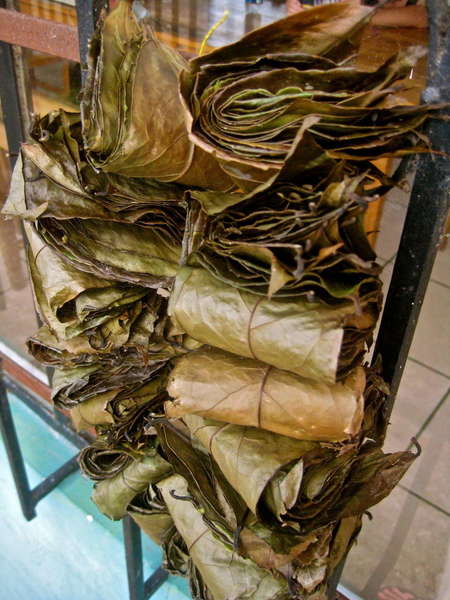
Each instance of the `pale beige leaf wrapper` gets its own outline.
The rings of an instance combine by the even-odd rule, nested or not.
[[[191,557],[215,600],[275,600],[287,597],[287,586],[285,581],[275,578],[268,570],[262,569],[249,559],[244,558],[215,537],[212,531],[205,523],[201,514],[192,503],[175,498],[172,493],[178,496],[185,496],[189,494],[186,480],[177,474],[157,483],[159,487],[176,526],[187,546]]]
[[[315,382],[255,360],[242,358],[216,349],[206,347],[180,358],[170,376],[168,391],[174,400],[165,404],[166,414],[170,417],[180,417],[191,414],[235,424],[257,427],[302,440],[333,441],[342,441],[357,434],[361,425],[363,413],[363,393],[365,385],[365,376],[362,367],[356,368],[344,381],[333,384]]]
[[[178,273],[169,305],[169,313],[176,327],[199,341],[244,357],[253,358],[282,369],[286,369],[301,376],[329,384],[335,382],[338,374],[346,327],[351,324],[353,329],[371,329],[375,323],[375,317],[370,314],[355,315],[355,306],[350,300],[333,307],[316,302],[309,302],[301,297],[293,299],[271,300],[232,287],[221,282],[202,269],[183,267]],[[356,341],[355,346],[364,345],[364,341]]]

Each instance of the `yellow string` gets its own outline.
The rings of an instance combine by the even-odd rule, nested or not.
[[[229,10],[225,10],[223,15],[210,29],[207,33],[202,42],[200,48],[199,52],[199,56],[200,56],[204,53],[207,42],[217,29],[220,26],[228,19],[229,15]]]

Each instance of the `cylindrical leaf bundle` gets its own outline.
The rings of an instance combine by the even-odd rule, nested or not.
[[[170,418],[193,414],[233,424],[257,427],[302,440],[340,441],[356,435],[359,431],[363,414],[363,395],[365,379],[362,367],[358,367],[341,382],[330,384],[315,382],[255,360],[242,358],[216,349],[206,347],[180,358],[170,376],[168,390],[173,400],[166,403],[166,413]]]
[[[245,357],[256,359],[281,369],[286,369],[301,376],[326,383],[333,383],[344,376],[359,363],[366,349],[365,345],[375,325],[378,311],[378,301],[367,303],[362,309],[349,300],[336,306],[330,306],[317,302],[309,302],[303,298],[271,300],[225,285],[203,269],[183,267],[178,273],[169,305],[169,312],[179,331],[187,333],[199,341]]]

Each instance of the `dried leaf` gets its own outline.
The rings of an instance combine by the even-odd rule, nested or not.
[[[288,371],[277,369],[261,362],[242,358],[211,348],[205,347],[178,360],[169,380],[168,391],[174,401],[165,403],[166,414],[170,417],[182,417],[186,415],[196,415],[225,422],[261,428],[302,440],[340,441],[353,436],[359,432],[363,414],[362,396],[365,383],[364,370],[359,366],[344,381],[330,385],[305,379]]]

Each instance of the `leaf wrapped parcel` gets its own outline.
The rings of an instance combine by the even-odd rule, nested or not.
[[[183,417],[192,434],[211,454],[228,481],[244,500],[254,515],[260,514],[261,503],[271,510],[266,500],[278,492],[284,505],[283,514],[296,503],[302,478],[302,457],[308,454],[316,456],[321,447],[318,443],[296,440],[252,427],[245,427],[222,423],[192,415]],[[325,451],[322,456],[329,456],[330,452]],[[276,510],[276,517],[280,516]]]
[[[147,306],[153,305],[153,317],[155,322],[164,300],[153,291],[140,287],[109,281],[77,270],[62,260],[55,251],[45,244],[29,222],[25,226],[29,244],[27,250],[34,291],[42,318],[59,341],[70,340],[79,336],[85,337],[85,352],[109,352],[124,345],[129,341],[133,324],[141,315]]]
[[[165,389],[167,374],[167,369],[163,367],[154,372],[147,380],[143,380],[146,371],[141,371],[143,377],[136,383],[97,394],[73,407],[71,411],[71,417],[78,430],[85,430],[91,427],[101,425],[103,430],[110,424],[114,425],[108,435],[109,441],[125,438],[130,441],[133,427],[135,429],[133,422],[139,419],[142,408],[149,410],[159,410],[161,400],[159,396]]]
[[[4,214],[34,220],[37,231],[46,243],[57,251],[62,258],[77,269],[108,279],[113,279],[148,287],[168,287],[176,271],[180,256],[185,217],[185,210],[183,202],[184,190],[173,192],[173,186],[162,192],[159,205],[154,200],[161,195],[157,189],[149,193],[149,200],[142,199],[143,191],[139,191],[140,196],[129,202],[135,208],[125,213],[109,208],[115,201],[108,194],[112,184],[104,180],[96,181],[98,187],[94,190],[79,177],[74,179],[82,167],[82,156],[77,163],[70,153],[77,142],[74,138],[57,153],[55,149],[56,141],[63,135],[70,136],[60,124],[60,120],[55,117],[49,126],[51,131],[43,130],[42,120],[37,126],[47,137],[51,136],[50,142],[38,142],[23,146],[21,159],[17,161],[12,181],[11,193],[3,210]]]
[[[151,483],[156,483],[171,473],[171,465],[160,456],[156,448],[148,448],[142,456],[133,460],[122,471],[112,478],[105,479],[96,483],[93,492],[92,499],[102,513],[114,520],[124,517],[130,504],[137,495],[145,491]]]
[[[342,441],[359,433],[363,415],[363,394],[365,383],[364,370],[359,366],[341,382],[330,384],[315,382],[255,360],[242,358],[216,349],[206,347],[180,358],[169,378],[168,391],[173,400],[166,403],[165,410],[168,417],[182,417],[186,415],[197,415],[225,422],[256,427],[302,440]]]
[[[129,386],[140,384],[150,378],[157,377],[164,373],[165,362],[161,361],[144,364],[129,364],[120,359],[116,364],[110,365],[107,370],[104,364],[100,362],[84,366],[67,367],[55,370],[52,383],[52,398],[55,404],[67,408],[71,408],[79,403],[84,402],[100,394],[112,391],[120,392]]]
[[[364,71],[334,60],[348,59],[354,51],[350,43],[355,34],[366,22],[373,10],[353,2],[343,2],[332,6],[325,6],[299,13],[249,33],[238,41],[191,60],[181,75],[181,86],[192,140],[215,158],[243,191],[250,191],[273,182],[289,157],[295,154],[299,165],[298,175],[309,167],[318,167],[330,158],[358,161],[429,150],[424,144],[417,143],[415,132],[428,116],[429,107],[403,106],[385,107],[383,100],[394,90],[393,84],[407,76],[418,57],[416,50],[406,52],[390,59],[374,71]],[[320,148],[322,155],[309,162],[312,147]]]
[[[146,490],[139,494],[132,500],[128,506],[128,513],[146,534],[156,543],[160,545],[164,543],[169,535],[173,533],[174,526],[173,521],[170,515],[160,492],[156,485],[150,484]]]
[[[390,493],[417,456],[409,451],[385,454],[372,443],[368,442],[359,449],[358,444],[348,444],[341,447],[295,440],[260,430],[256,428],[225,424],[189,415],[186,420],[193,434],[212,455],[228,481],[239,493],[253,513],[270,524],[274,518],[298,532],[304,534],[347,517],[359,516]]]
[[[30,222],[24,224],[28,242],[27,252],[34,292],[39,313],[45,325],[28,343],[32,354],[47,364],[68,366],[85,365],[95,362],[119,362],[117,352],[130,363],[142,363],[144,355],[155,360],[173,357],[180,340],[170,339],[167,330],[166,300],[154,290],[104,279],[78,270],[62,260],[56,252],[45,243]]]
[[[271,300],[223,284],[203,269],[184,267],[178,273],[169,305],[169,313],[179,331],[188,333],[195,339],[238,355],[256,359],[281,369],[286,369],[303,377],[330,384],[349,373],[360,361],[365,351],[365,343],[370,336],[377,318],[378,302],[368,302],[359,312],[350,300],[333,307],[299,298]]]
[[[179,499],[189,494],[186,481],[179,475],[173,475],[158,484],[171,515],[177,528],[189,549],[189,553],[212,595],[215,600],[226,600],[232,598],[246,598],[254,600],[285,600],[289,597],[286,583],[281,579],[277,579],[268,571],[260,568],[253,561],[240,556],[214,536],[213,532],[204,522],[200,511],[190,502]]]
[[[89,72],[82,99],[83,133],[89,159],[94,166],[106,172],[116,173],[130,177],[154,178],[163,181],[175,181],[187,185],[219,190],[226,190],[232,187],[232,181],[220,167],[215,159],[193,144],[189,139],[178,90],[178,74],[188,65],[182,56],[158,40],[147,21],[138,19],[133,11],[131,1],[124,0],[105,19],[91,41],[89,60]]]
[[[175,214],[165,213],[168,223],[176,213],[176,206],[184,202],[186,188],[180,185],[160,182],[152,179],[136,178],[132,179],[94,169],[87,160],[81,130],[81,113],[68,113],[60,109],[52,112],[34,122],[31,133],[34,143],[22,144],[23,154],[30,163],[30,173],[27,199],[33,212],[56,218],[96,218],[143,225],[150,227],[157,218],[164,216],[163,207],[170,207]]]
[[[198,232],[198,246],[189,260],[189,264],[199,264],[220,280],[240,289],[263,295],[282,297],[302,294],[318,298],[328,303],[336,303],[346,298],[360,299],[378,293],[377,278],[380,268],[373,262],[375,257],[364,231],[363,218],[367,203],[360,177],[337,179],[342,174],[338,171],[322,185],[280,184],[203,221],[202,237]]]

